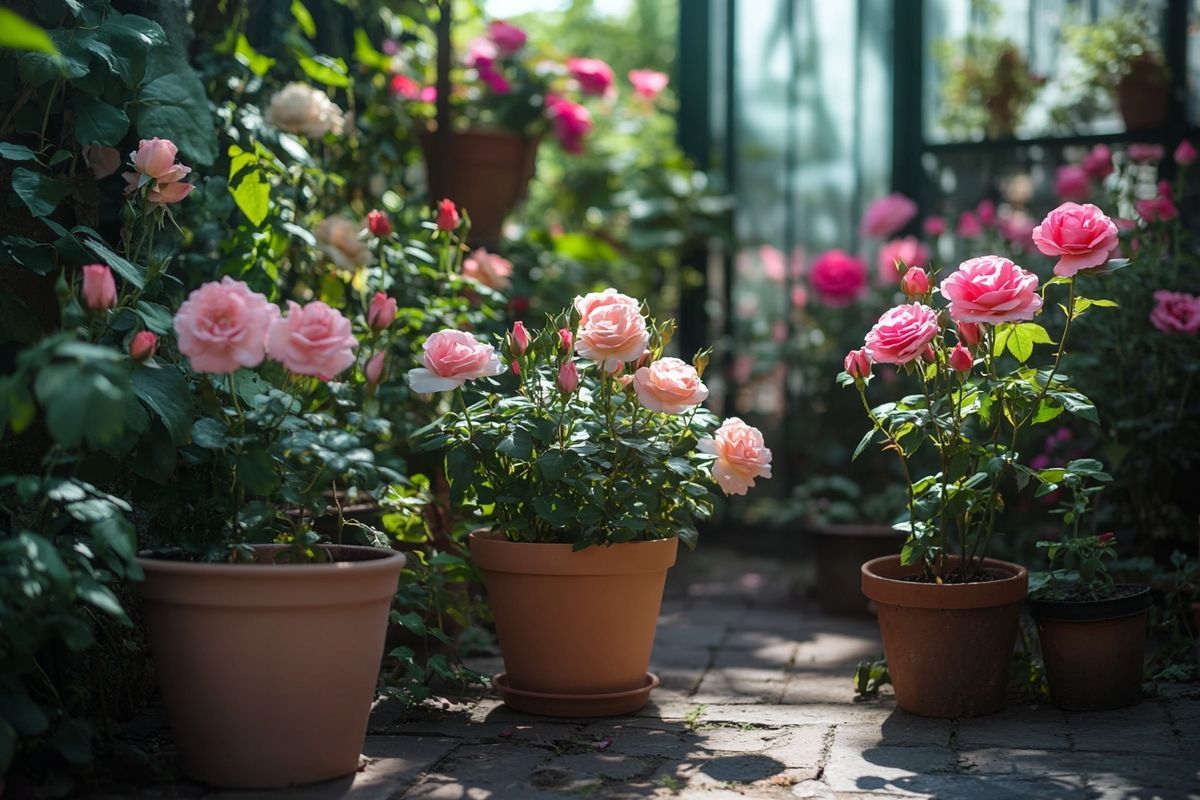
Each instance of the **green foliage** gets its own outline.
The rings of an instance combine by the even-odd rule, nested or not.
[[[1115,537],[1110,533],[1098,536],[1074,536],[1055,541],[1038,541],[1037,548],[1045,550],[1050,569],[1036,583],[1031,581],[1031,595],[1042,599],[1104,600],[1113,597],[1115,585],[1104,560],[1116,558]]]
[[[1084,71],[1084,79],[1089,86],[1106,91],[1113,91],[1125,76],[1129,75],[1136,65],[1143,64],[1153,69],[1160,79],[1165,81],[1168,75],[1159,41],[1154,16],[1146,3],[1139,3],[1139,8],[1109,14],[1095,23],[1065,26],[1063,32],[1063,41],[1067,48],[1080,62]]]

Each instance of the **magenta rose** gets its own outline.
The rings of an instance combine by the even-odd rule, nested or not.
[[[981,237],[984,233],[984,228],[976,213],[970,209],[962,212],[959,218],[957,226],[957,235],[962,238],[972,239]]]
[[[894,193],[878,199],[871,204],[864,215],[861,225],[861,233],[866,236],[883,239],[891,236],[902,229],[916,216],[918,209],[914,201],[900,193]]]
[[[1033,319],[1043,303],[1038,291],[1038,279],[1036,275],[1023,269],[1002,256],[990,255],[971,259],[961,264],[959,268],[941,283],[940,292],[949,303],[949,314],[956,322],[999,323]]]
[[[594,126],[591,114],[584,106],[564,98],[552,97],[547,100],[546,111],[554,130],[554,134],[565,151],[574,154],[582,153],[584,149],[584,139]]]
[[[268,332],[267,347],[269,355],[295,374],[313,376],[327,381],[355,363],[354,350],[359,344],[351,332],[351,322],[339,312],[320,301],[313,301],[304,306],[288,301],[289,311],[286,317],[274,319]]]
[[[1200,297],[1185,293],[1159,290],[1154,292],[1155,306],[1150,313],[1150,320],[1156,329],[1166,334],[1186,334],[1193,335],[1200,331]]]
[[[1105,144],[1097,144],[1082,160],[1080,166],[1092,180],[1101,181],[1114,172],[1111,150]]]
[[[607,63],[599,59],[591,58],[573,57],[568,60],[566,65],[568,71],[578,82],[582,91],[586,94],[600,96],[608,96],[612,94],[614,89],[615,77],[612,69]]]
[[[865,348],[873,362],[903,365],[919,358],[940,331],[937,311],[922,304],[914,303],[894,307],[883,314],[865,337]]]
[[[809,276],[810,283],[823,303],[832,307],[846,306],[854,302],[862,293],[866,286],[867,278],[867,269],[863,260],[852,256],[838,248],[824,253],[813,262]]]
[[[487,34],[489,38],[503,54],[509,55],[517,53],[524,47],[527,41],[527,35],[524,30],[517,26],[502,20],[497,20],[490,23]]]
[[[1078,202],[1086,200],[1091,194],[1092,188],[1091,181],[1087,172],[1083,167],[1075,165],[1062,165],[1056,171],[1055,186],[1057,195],[1061,200]]]
[[[1072,277],[1080,271],[1098,266],[1106,262],[1111,252],[1118,245],[1118,228],[1096,205],[1067,202],[1049,213],[1042,223],[1034,228],[1032,238],[1039,251],[1046,255],[1060,257],[1053,270],[1057,276]]]
[[[265,358],[267,334],[273,320],[278,317],[278,309],[261,294],[252,292],[245,283],[226,276],[219,282],[208,282],[192,292],[176,313],[174,324],[180,352],[189,358],[193,371],[223,375],[235,372],[240,368],[257,366]]]

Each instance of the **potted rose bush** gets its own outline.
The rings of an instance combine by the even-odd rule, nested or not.
[[[909,534],[900,555],[874,559],[862,565],[862,591],[877,604],[886,656],[900,709],[942,718],[992,713],[1003,707],[1008,667],[1028,582],[1025,567],[986,557],[1005,505],[1004,491],[1010,480],[1022,488],[1034,479],[1048,484],[1056,474],[1022,465],[1016,448],[1020,431],[1067,413],[1095,422],[1095,407],[1059,370],[1072,322],[1085,312],[1112,302],[1083,297],[1078,286],[1103,270],[1117,242],[1117,226],[1095,206],[1067,203],[1050,213],[1032,234],[1040,252],[1058,257],[1053,278],[1041,286],[1037,276],[999,255],[968,259],[939,284],[945,308],[933,307],[934,283],[924,271],[907,270],[902,285],[911,300],[884,313],[865,338],[865,347],[848,355],[839,381],[858,390],[871,425],[856,453],[876,442],[899,457],[908,490],[908,520],[897,527]],[[872,408],[866,394],[873,364],[896,364],[919,383],[919,393]],[[1065,287],[1063,330],[1048,368],[1029,364],[1038,345],[1055,343],[1036,319],[1050,303],[1047,292]],[[911,457],[926,444],[937,458],[935,472],[915,475]]]
[[[733,417],[721,424],[701,406],[709,393],[701,378],[708,357],[699,353],[691,364],[664,355],[674,324],[648,321],[638,301],[611,289],[577,298],[573,307],[534,332],[517,323],[498,350],[463,331],[447,330],[428,337],[420,366],[409,373],[414,391],[453,392],[456,406],[420,437],[427,448],[444,448],[452,501],[480,526],[470,538],[471,556],[485,580],[507,670],[492,680],[508,705],[527,711],[572,717],[627,713],[645,704],[658,679],[647,671],[667,569],[674,563],[679,539],[693,547],[698,523],[713,511],[712,483],[728,494],[742,494],[771,473],[771,455],[758,431]],[[480,398],[469,404],[463,390],[468,380],[482,386]]]

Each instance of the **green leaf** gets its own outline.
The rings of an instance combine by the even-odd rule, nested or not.
[[[75,107],[76,113],[74,135],[77,142],[81,145],[98,144],[108,146],[116,146],[125,135],[129,127],[129,119],[123,110],[86,95],[81,95],[76,98]]]
[[[123,431],[123,405],[128,399],[123,387],[114,383],[110,376],[88,364],[51,364],[42,370],[35,381],[35,392],[46,413],[46,424],[57,443],[68,447],[76,445],[85,439],[94,445],[103,446],[115,440]]]
[[[160,335],[170,333],[173,328],[173,317],[171,311],[164,306],[144,300],[139,300],[135,309],[149,330]]]
[[[229,442],[227,429],[219,420],[209,417],[205,417],[195,421],[192,427],[192,442],[202,448],[214,450],[223,450]]]
[[[44,217],[52,214],[67,192],[68,186],[65,181],[20,167],[13,170],[12,177],[12,187],[34,217]]]
[[[1085,420],[1098,424],[1100,420],[1095,405],[1085,396],[1075,391],[1050,391],[1049,395],[1062,405],[1067,411]]]
[[[230,177],[228,188],[238,207],[253,225],[260,227],[268,215],[270,207],[270,184],[265,174],[258,166],[258,159],[255,154],[242,151],[235,145],[230,148]]]
[[[6,9],[0,9],[0,48],[39,52],[59,58],[60,53],[44,29],[28,21],[13,11]]]
[[[497,452],[516,460],[528,459],[532,454],[534,444],[529,433],[523,429],[514,430],[497,445]]]
[[[336,88],[345,88],[350,86],[347,65],[343,59],[320,55],[313,57],[301,57],[298,63],[304,73],[312,80]]]
[[[873,428],[864,435],[855,449],[852,457],[852,461],[856,460],[860,457],[872,440],[876,430]]]
[[[189,439],[194,412],[190,390],[184,377],[174,365],[164,365],[156,367],[141,365],[133,372],[132,383],[135,394],[163,423],[176,446],[186,444]]]
[[[136,123],[138,134],[144,138],[167,138],[173,141],[192,165],[210,166],[217,157],[216,132],[204,85],[188,63],[183,53],[165,45],[153,50],[149,59],[146,78],[137,97]]]
[[[251,492],[256,494],[265,495],[274,490],[279,483],[279,477],[275,470],[275,463],[267,451],[261,448],[257,448],[241,453],[237,460],[237,478]]]
[[[38,155],[33,150],[26,146],[18,144],[6,142],[0,142],[0,158],[12,161],[39,161]]]
[[[261,54],[252,47],[244,34],[239,34],[236,43],[234,53],[236,59],[245,66],[255,75],[259,77],[265,76],[277,61],[273,58]]]
[[[83,245],[89,249],[99,257],[125,280],[132,284],[139,289],[144,287],[145,281],[145,271],[143,267],[133,264],[112,250],[102,241],[90,237],[84,239]]]
[[[1008,350],[1020,363],[1025,363],[1032,355],[1034,343],[1054,344],[1048,333],[1041,325],[1031,322],[1015,323],[1007,329],[1007,335],[1005,343]],[[999,348],[999,335],[996,342]]]
[[[301,0],[292,0],[290,8],[292,15],[306,36],[311,39],[315,37],[317,29],[313,17]]]

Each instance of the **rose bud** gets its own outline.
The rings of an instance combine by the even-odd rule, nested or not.
[[[135,361],[143,362],[154,356],[156,350],[158,337],[153,333],[149,331],[141,331],[134,336],[130,343],[130,355]]]
[[[978,345],[982,337],[982,332],[979,324],[971,322],[956,322],[958,335],[961,342],[970,347]]]
[[[573,345],[573,336],[571,331],[567,328],[561,328],[558,333],[564,350],[568,353],[571,352]]]
[[[519,377],[521,373],[520,363],[516,360],[512,360],[510,365],[513,375]]]
[[[447,198],[440,201],[438,206],[437,221],[437,226],[440,231],[450,232],[456,229],[460,223],[460,216],[457,208],[454,202]]]
[[[565,395],[573,392],[578,388],[579,382],[579,375],[574,361],[568,360],[563,363],[559,371],[557,382],[559,388]]]
[[[369,212],[367,216],[367,227],[372,234],[378,237],[385,237],[390,235],[393,231],[393,227],[388,217],[383,211],[377,209]]]
[[[949,357],[949,363],[952,368],[961,373],[969,373],[974,365],[974,359],[968,350],[960,343],[956,344]]]
[[[397,300],[389,297],[383,292],[376,292],[371,301],[367,316],[368,325],[375,331],[381,331],[389,327],[397,317]]]
[[[864,379],[870,375],[872,366],[871,359],[864,347],[859,349],[850,351],[845,357],[843,363],[846,372],[853,378],[857,380]]]
[[[377,386],[381,380],[384,374],[386,355],[386,351],[380,351],[368,361],[364,368],[364,373],[367,381],[370,386]]]
[[[93,310],[99,310],[114,307],[117,302],[117,291],[114,278],[109,267],[101,264],[91,264],[83,267],[82,289],[84,302],[87,308]]]
[[[517,355],[524,355],[528,349],[530,338],[527,330],[522,321],[518,321],[514,323],[511,335],[513,345],[511,350]]]
[[[901,288],[905,295],[911,299],[925,296],[929,292],[930,284],[928,276],[924,269],[917,267],[910,267],[905,272],[901,280]]]
[[[1115,542],[1116,534],[1110,531],[1100,534],[1097,538],[1097,542],[1101,544],[1106,544]]]
[[[931,345],[926,345],[920,355],[923,360],[929,363],[933,363],[936,359],[935,353]]]

